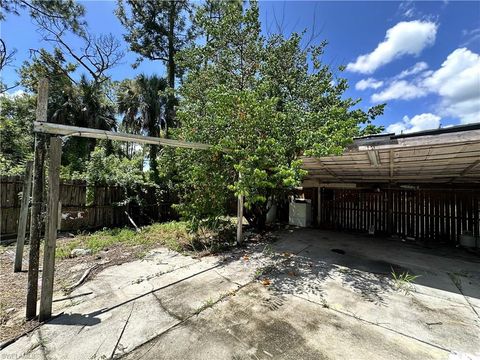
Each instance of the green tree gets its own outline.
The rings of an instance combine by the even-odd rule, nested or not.
[[[122,123],[125,129],[128,129],[130,132],[143,134],[154,137],[160,136],[160,129],[166,126],[166,104],[167,102],[165,94],[167,83],[164,79],[155,75],[151,76],[141,75],[133,80],[126,80],[119,86],[119,90],[117,94],[117,101],[118,111],[123,117]],[[159,184],[159,177],[157,157],[159,148],[157,145],[149,145],[149,155],[151,179],[155,183]]]
[[[57,49],[50,53],[41,48],[32,60],[24,62],[19,71],[22,85],[29,91],[33,93],[40,78],[45,77],[49,78],[49,94],[48,119],[52,122],[69,125],[94,128],[105,130],[112,130],[116,128],[115,111],[115,103],[109,100],[107,95],[110,91],[111,83],[103,81],[100,85],[82,75],[78,81],[74,79],[73,72],[77,69],[77,65],[67,62],[61,51]],[[67,168],[69,173],[85,171],[85,163],[97,142],[93,139],[88,139],[73,137],[67,140],[64,146],[64,154],[61,161]]]
[[[346,80],[336,76],[330,67],[322,63],[321,59],[326,43],[301,49],[302,34],[294,34],[289,38],[277,35],[265,40],[260,33],[259,12],[256,2],[252,2],[245,10],[236,3],[223,3],[223,15],[214,23],[206,16],[197,20],[204,34],[208,34],[211,40],[204,45],[192,46],[180,55],[189,71],[181,89],[182,100],[178,114],[182,127],[178,134],[179,138],[213,144],[215,149],[206,153],[181,151],[175,159],[181,184],[181,214],[190,219],[213,218],[225,213],[226,202],[232,193],[245,195],[246,217],[253,226],[263,229],[269,205],[299,184],[304,173],[300,168],[299,156],[306,154],[317,156],[341,153],[353,137],[367,132],[377,132],[382,129],[372,125],[371,121],[384,110],[382,105],[365,112],[357,108],[359,101],[343,96],[349,85]]]
[[[3,175],[13,175],[22,174],[26,161],[32,159],[33,149],[33,138],[32,131],[33,121],[35,117],[35,96],[25,93],[18,95],[10,95],[6,94],[0,95],[0,173]]]
[[[15,15],[19,15],[19,10],[23,9],[27,10],[30,16],[34,19],[42,17],[46,19],[61,21],[68,25],[72,31],[77,32],[84,24],[80,17],[84,15],[85,11],[83,6],[79,4],[74,0],[51,0],[47,1],[41,0],[0,0],[0,20],[4,20],[7,13],[10,13]]]
[[[143,159],[142,155],[138,154],[130,159],[114,154],[108,154],[103,147],[96,147],[92,153],[90,158],[86,163],[86,171],[79,177],[87,181],[87,203],[93,199],[95,189],[95,185],[106,185],[120,187],[123,191],[122,202],[115,205],[127,206],[127,213],[131,205],[139,206],[140,218],[144,218],[148,216],[148,208],[144,208],[146,195],[144,194],[149,194],[149,204],[153,199],[158,200],[160,195],[156,188],[155,184],[149,181],[142,169]]]
[[[141,1],[131,0],[119,0],[116,14],[127,31],[124,37],[129,44],[131,50],[141,55],[137,60],[137,65],[144,58],[163,62],[167,69],[167,82],[171,91],[175,88],[175,78],[180,75],[180,70],[175,60],[176,54],[192,41],[194,34],[188,20],[192,6],[187,0],[170,0],[166,1],[150,0]],[[174,109],[176,102],[172,92],[167,97],[167,109],[166,118],[168,127],[175,126],[175,116]]]

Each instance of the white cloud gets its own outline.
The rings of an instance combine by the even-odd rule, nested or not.
[[[405,78],[409,76],[415,75],[422,72],[427,69],[428,69],[428,64],[424,62],[419,62],[415,64],[415,65],[408,69],[403,71],[398,75],[396,77],[397,79],[401,79]]]
[[[423,71],[419,69],[426,66],[415,66],[397,75],[383,91],[373,94],[371,98],[372,102],[382,102],[390,100],[408,100],[425,96],[429,94],[437,94],[440,99],[436,112],[443,116],[458,118],[463,123],[480,122],[480,55],[472,52],[466,48],[459,48],[452,52],[437,70]],[[416,72],[416,77],[410,81],[399,80],[402,76]]]
[[[392,124],[387,127],[387,132],[400,133],[408,133],[421,131],[425,130],[436,129],[440,127],[440,123],[441,117],[431,113],[422,113],[424,114],[416,115],[410,119],[407,115],[403,117],[402,121],[397,122]]]
[[[431,45],[435,42],[436,34],[438,26],[434,22],[414,20],[416,21],[401,22],[387,30],[385,38],[383,42],[379,43],[375,50],[370,53],[359,56],[354,63],[347,64],[347,70],[367,74],[373,73],[378,68],[406,54],[413,55],[419,55],[424,48]]]
[[[480,28],[475,28],[477,29],[467,30],[463,30],[462,33],[463,37],[466,38],[466,39],[462,45],[460,46],[464,47],[470,44],[474,43],[478,43],[480,40]]]
[[[436,93],[441,96],[441,107],[443,112],[447,115],[459,118],[462,123],[480,122],[480,55],[473,52],[465,48],[460,48],[452,52],[442,64],[440,68],[423,80],[423,86],[430,91]]]
[[[411,18],[415,16],[416,16],[417,10],[416,12],[415,4],[411,1],[405,1],[400,3],[398,10],[402,16],[406,17],[407,18]]]
[[[398,81],[394,81],[384,90],[378,93],[373,94],[371,98],[372,102],[383,102],[395,99],[399,99],[408,100],[424,96],[427,94],[427,91],[416,85],[403,80]]]
[[[357,82],[355,86],[356,89],[359,90],[365,90],[369,88],[376,89],[380,88],[383,84],[383,81],[379,81],[373,78],[369,78],[367,79],[363,79]]]

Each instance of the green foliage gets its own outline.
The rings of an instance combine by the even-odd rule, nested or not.
[[[166,62],[173,60],[172,56],[186,45],[194,36],[187,20],[191,10],[191,6],[188,1],[167,1],[145,0],[141,2],[133,0],[119,0],[116,13],[120,21],[127,31],[124,37],[129,44],[131,50],[143,56],[137,59],[137,64],[142,61],[142,57],[152,60],[158,60]]]
[[[72,171],[71,165],[62,166],[61,171],[61,178],[70,179],[86,180],[87,184],[87,203],[90,204],[93,199],[93,190],[96,185],[116,186],[122,188],[124,193],[122,202],[115,205],[128,205],[132,204],[140,206],[144,205],[144,200],[145,196],[140,195],[153,192],[152,196],[158,199],[162,196],[160,189],[155,190],[156,186],[153,182],[149,181],[148,173],[143,171],[143,157],[141,153],[130,158],[116,154],[108,154],[104,146],[97,146],[94,151],[90,154],[90,159],[83,164],[84,169],[81,171]]]
[[[85,23],[79,18],[85,14],[85,10],[83,6],[74,0],[51,0],[47,1],[43,0],[33,0],[29,1],[15,0],[0,0],[0,20],[4,20],[7,13],[19,15],[19,9],[27,9],[30,15],[34,19],[40,19],[52,21],[61,22],[69,26],[74,32],[78,32],[81,27]]]
[[[143,171],[143,157],[137,156],[132,159],[122,158],[114,154],[107,155],[105,149],[101,147],[97,147],[92,153],[90,159],[87,164],[86,171],[86,180],[90,183],[97,183],[111,185],[116,185],[126,187],[132,187],[136,185],[150,185],[150,183],[144,179],[145,175]]]
[[[189,70],[180,91],[182,98],[177,115],[182,126],[177,134],[180,138],[215,145],[209,152],[177,151],[174,161],[176,165],[174,172],[180,181],[180,212],[185,218],[195,221],[206,218],[216,219],[226,212],[227,203],[236,195],[245,195],[246,217],[252,225],[262,229],[270,204],[296,187],[306,173],[300,169],[299,155],[318,156],[341,153],[354,137],[367,133],[376,133],[382,129],[371,124],[372,120],[384,110],[382,105],[365,112],[357,108],[359,101],[344,97],[344,93],[348,86],[347,81],[336,76],[327,65],[322,64],[321,59],[326,43],[302,49],[302,34],[293,34],[289,39],[277,34],[265,40],[260,33],[258,5],[253,1],[245,10],[236,2],[217,3],[219,16],[213,21],[206,6],[197,13],[196,24],[205,38],[205,44],[192,46],[179,54],[183,66]]]
[[[33,141],[32,128],[35,115],[35,96],[24,94],[14,96],[5,94],[0,96],[0,173],[3,175],[12,175],[23,174],[24,170],[25,162],[33,158]]]
[[[93,253],[110,248],[110,247],[121,244],[129,246],[142,246],[163,245],[173,250],[181,252],[187,249],[192,240],[192,236],[188,231],[186,223],[173,221],[168,223],[156,224],[144,227],[140,233],[128,228],[123,228],[107,229],[86,235],[81,235],[70,241],[66,242],[60,242],[56,249],[56,258],[68,258],[73,249],[78,248],[90,249]]]
[[[20,69],[21,83],[28,91],[35,93],[39,79],[45,77],[49,79],[49,91],[48,118],[51,122],[69,125],[107,130],[113,130],[116,126],[116,112],[115,103],[110,100],[108,94],[112,92],[113,84],[107,80],[99,84],[83,75],[77,83],[72,80],[73,72],[78,68],[74,64],[67,62],[61,51],[56,48],[51,54],[42,48],[32,60],[24,62]],[[76,173],[85,171],[85,164],[96,144],[96,140],[72,137],[66,141],[63,149],[62,164],[69,170],[64,173],[70,176]],[[107,148],[111,145],[107,142]]]
[[[407,296],[414,289],[413,285],[414,281],[421,275],[415,275],[409,274],[409,272],[408,271],[401,273],[402,274],[396,273],[392,268],[392,270],[391,274],[394,282],[397,289],[403,291]]]
[[[176,83],[176,78],[182,76],[182,71],[177,64],[176,54],[193,40],[194,36],[192,24],[189,20],[193,6],[189,1],[183,0],[168,1],[146,0],[140,2],[135,0],[118,0],[118,6],[116,13],[120,21],[127,31],[123,38],[130,44],[130,49],[140,55],[136,63],[132,66],[136,67],[145,58],[163,62],[166,68],[168,86],[171,90],[167,92],[166,103],[166,127],[165,136],[168,137],[168,128],[177,126],[174,107],[178,103],[173,93]]]
[[[117,99],[118,111],[123,117],[122,124],[125,130],[132,133],[143,134],[154,137],[159,137],[162,124],[166,127],[166,111],[165,107],[167,102],[165,92],[167,85],[166,80],[155,75],[151,76],[141,75],[133,80],[126,80],[120,83],[117,94]],[[158,146],[154,145],[149,145],[149,154],[151,175],[151,180],[158,184],[159,180],[157,160]]]
[[[131,251],[139,255],[144,255],[146,250],[161,245],[178,252],[216,252],[224,249],[218,246],[218,242],[211,240],[219,235],[215,233],[204,234],[202,238],[191,233],[188,223],[180,221],[172,221],[165,223],[156,223],[142,228],[140,233],[128,228],[106,229],[89,234],[79,235],[73,239],[68,241],[58,241],[56,249],[56,257],[61,259],[69,257],[72,250],[76,248],[90,249],[94,253],[120,245],[131,247]]]

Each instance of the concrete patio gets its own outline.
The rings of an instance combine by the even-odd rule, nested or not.
[[[107,358],[146,359],[474,359],[480,358],[480,260],[461,251],[451,250],[445,253],[419,248],[397,241],[309,229],[277,232],[278,241],[271,244],[253,243],[226,255],[196,259],[163,249],[157,249],[141,260],[105,269],[92,280],[75,290],[68,299],[55,301],[54,313],[63,313],[0,351],[0,359],[103,359]],[[408,272],[419,276],[411,286],[391,280],[392,269],[398,274]]]

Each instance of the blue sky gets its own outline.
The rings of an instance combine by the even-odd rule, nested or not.
[[[317,36],[314,43],[326,39],[329,43],[323,59],[334,67],[347,64],[347,70],[341,75],[349,79],[350,87],[346,95],[363,99],[360,106],[366,109],[371,106],[383,102],[387,103],[385,114],[376,122],[395,132],[424,130],[428,128],[480,121],[480,2],[457,2],[404,2],[389,1],[379,2],[338,2],[260,1],[262,28],[265,34],[281,31],[286,34],[307,29],[307,38],[314,32]],[[1,26],[1,35],[8,45],[18,50],[14,66],[7,68],[1,76],[8,85],[17,79],[16,67],[29,57],[29,48],[50,48],[49,44],[41,43],[40,37],[28,16],[23,13],[18,17],[10,14]],[[87,11],[86,19],[93,33],[112,33],[121,39],[123,28],[113,13],[116,5],[115,1],[83,1]],[[135,70],[130,67],[137,55],[128,52],[123,63],[111,71],[112,79],[130,78],[141,72],[164,74],[163,64],[156,62],[145,62]]]

